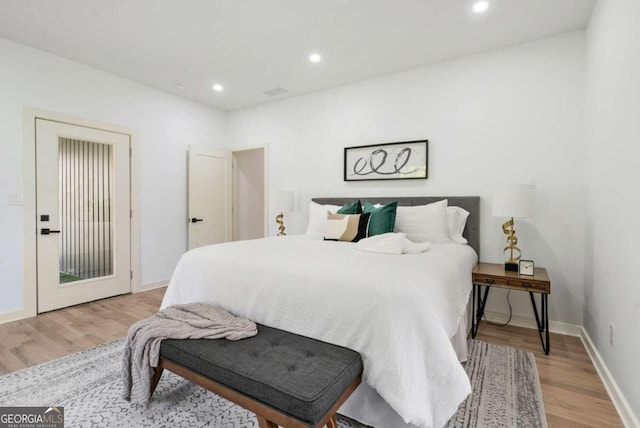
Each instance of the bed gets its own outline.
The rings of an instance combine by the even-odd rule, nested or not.
[[[448,197],[449,205],[462,207],[470,213],[464,233],[469,245],[449,243],[433,244],[430,250],[422,254],[394,255],[371,253],[356,250],[353,243],[325,241],[321,237],[300,235],[234,242],[198,248],[185,253],[176,267],[162,304],[163,308],[174,304],[202,301],[217,304],[233,313],[267,325],[354,349],[362,354],[365,367],[362,384],[340,410],[343,414],[375,427],[438,427],[443,426],[471,390],[468,378],[459,362],[466,357],[466,310],[471,288],[471,271],[478,261],[479,235],[479,197]],[[397,200],[400,206],[424,205],[447,197],[407,197],[401,198],[359,198],[382,204]],[[316,203],[340,205],[352,202],[358,198],[316,198]]]

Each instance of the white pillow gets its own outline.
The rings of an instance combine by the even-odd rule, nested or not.
[[[468,217],[470,213],[462,208],[455,206],[447,206],[447,230],[449,238],[453,243],[466,244],[468,243],[467,239],[462,236]]]
[[[448,200],[444,200],[425,205],[415,206],[398,206],[396,214],[395,231],[405,233],[407,238],[413,242],[449,242],[449,237],[447,231],[447,208]]]
[[[310,200],[309,209],[308,225],[305,234],[307,235],[324,236],[326,230],[327,220],[327,212],[335,213],[342,206],[332,205],[322,205]]]

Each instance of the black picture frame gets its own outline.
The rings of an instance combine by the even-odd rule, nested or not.
[[[383,143],[374,145],[354,146],[344,148],[344,158],[343,181],[368,181],[391,180],[428,179],[428,139],[400,142]]]

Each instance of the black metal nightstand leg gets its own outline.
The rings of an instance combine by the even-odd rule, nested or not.
[[[544,324],[543,320],[541,323],[541,317],[544,317],[544,304],[542,301],[541,306],[542,304],[541,313],[539,317],[537,306],[534,296],[534,293],[530,292],[529,293],[535,317],[536,323],[540,332],[544,331]]]
[[[473,305],[472,310],[472,327],[471,331],[472,335],[472,338],[475,338],[479,327],[479,324],[484,313],[485,307],[489,292],[490,288],[489,286],[485,286],[484,296],[482,296],[480,285],[473,284],[473,292],[472,301]],[[477,309],[475,308],[477,303]]]
[[[543,346],[546,355],[548,355],[550,350],[549,326],[548,305],[548,296],[547,294],[543,294],[543,299],[545,307],[545,321],[546,343],[546,347]]]
[[[475,338],[476,333],[475,329],[476,309],[476,285],[472,283],[472,297],[471,301],[472,303],[471,322],[472,320],[471,332],[472,338]]]
[[[548,355],[550,350],[549,330],[548,307],[548,294],[541,294],[541,308],[540,317],[538,314],[537,305],[534,297],[533,292],[529,292],[535,317],[539,335],[541,341],[542,347],[546,355]],[[543,339],[543,332],[545,333],[545,337]]]

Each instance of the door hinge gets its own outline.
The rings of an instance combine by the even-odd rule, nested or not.
[[[132,156],[132,149],[130,146],[129,151],[129,155],[131,159]]]
[[[134,271],[130,270],[130,279],[133,279],[133,272]]]
[[[133,216],[132,210],[130,210],[130,218],[134,217]]]

